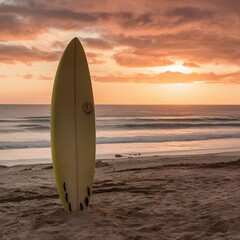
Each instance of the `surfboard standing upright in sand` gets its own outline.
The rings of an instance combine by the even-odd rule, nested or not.
[[[63,207],[67,211],[74,211],[86,209],[89,205],[92,195],[92,191],[95,163],[95,148],[96,140],[95,125],[94,102],[91,81],[86,57],[82,45],[78,39],[74,38],[68,45],[63,54],[57,70],[52,94],[51,113],[51,140],[52,156],[56,185]]]

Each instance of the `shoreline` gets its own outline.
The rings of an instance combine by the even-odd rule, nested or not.
[[[108,161],[122,159],[128,159],[149,158],[156,158],[156,157],[160,159],[162,158],[192,156],[204,155],[208,155],[231,154],[240,153],[240,148],[232,147],[234,148],[229,148],[228,147],[229,151],[225,151],[227,150],[226,148],[221,151],[214,151],[217,149],[211,149],[189,150],[185,150],[160,152],[153,153],[147,154],[149,153],[125,154],[115,154],[115,156],[109,157],[96,158],[96,161]],[[48,164],[52,164],[52,162],[50,158],[44,158],[42,159],[35,159],[33,160],[37,162],[32,162],[28,159],[10,160],[4,160],[0,161],[0,168],[3,167],[10,167],[22,165],[25,166],[29,165]],[[117,158],[116,155],[120,155]],[[21,162],[22,160],[22,164],[18,164]]]
[[[131,154],[125,155],[117,154],[115,155],[119,155],[118,157],[114,156],[111,158],[97,158],[95,162],[100,161],[106,162],[110,161],[127,160],[134,159],[132,160],[151,159],[160,159],[158,160],[173,158],[178,158],[180,159],[186,157],[193,157],[215,155],[222,155],[222,156],[226,155],[230,156],[239,155],[240,158],[240,150],[238,151],[229,151],[213,152],[203,153],[202,154],[200,150],[197,150],[198,153],[193,154],[194,151],[189,150],[189,154],[185,151],[181,152],[184,154],[174,154],[177,152],[173,152],[173,154],[167,154],[166,155],[157,153],[155,154],[143,155],[145,154]],[[52,165],[51,159],[39,159],[39,161],[45,161],[47,160],[49,162],[37,163],[15,164],[16,165],[8,164],[1,164],[0,162],[0,168],[10,167],[19,166],[38,165]],[[11,160],[4,160],[7,162],[8,161],[11,163]],[[22,160],[18,160],[16,161],[20,161]],[[25,160],[28,161],[28,159]]]

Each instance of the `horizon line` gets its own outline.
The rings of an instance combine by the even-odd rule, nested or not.
[[[234,104],[154,104],[156,103],[150,104],[139,104],[135,103],[131,104],[123,104],[119,103],[113,104],[103,104],[100,103],[96,104],[93,105],[97,106],[99,105],[104,106],[102,105],[109,106],[143,106],[177,106],[175,105],[180,106],[240,106],[240,103]],[[52,104],[48,103],[0,103],[0,105],[48,105],[50,106]]]

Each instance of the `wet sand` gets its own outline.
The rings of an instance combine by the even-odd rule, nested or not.
[[[63,212],[55,186],[52,165],[48,164],[36,165],[25,165],[9,167],[0,166],[0,239],[115,239],[130,239],[134,240],[141,239],[176,239],[180,240],[227,239],[240,240],[240,153],[227,153],[223,154],[214,154],[189,156],[118,158],[110,160],[97,160],[96,165],[92,205],[87,211],[72,213]]]

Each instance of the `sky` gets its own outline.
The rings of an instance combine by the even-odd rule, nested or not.
[[[169,1],[161,0],[138,0],[134,1],[118,0],[51,0],[0,0],[0,104],[49,104],[56,70],[63,51],[72,38],[78,37],[84,47],[88,61],[93,85],[95,104],[240,104],[240,1],[234,0],[173,0]]]

